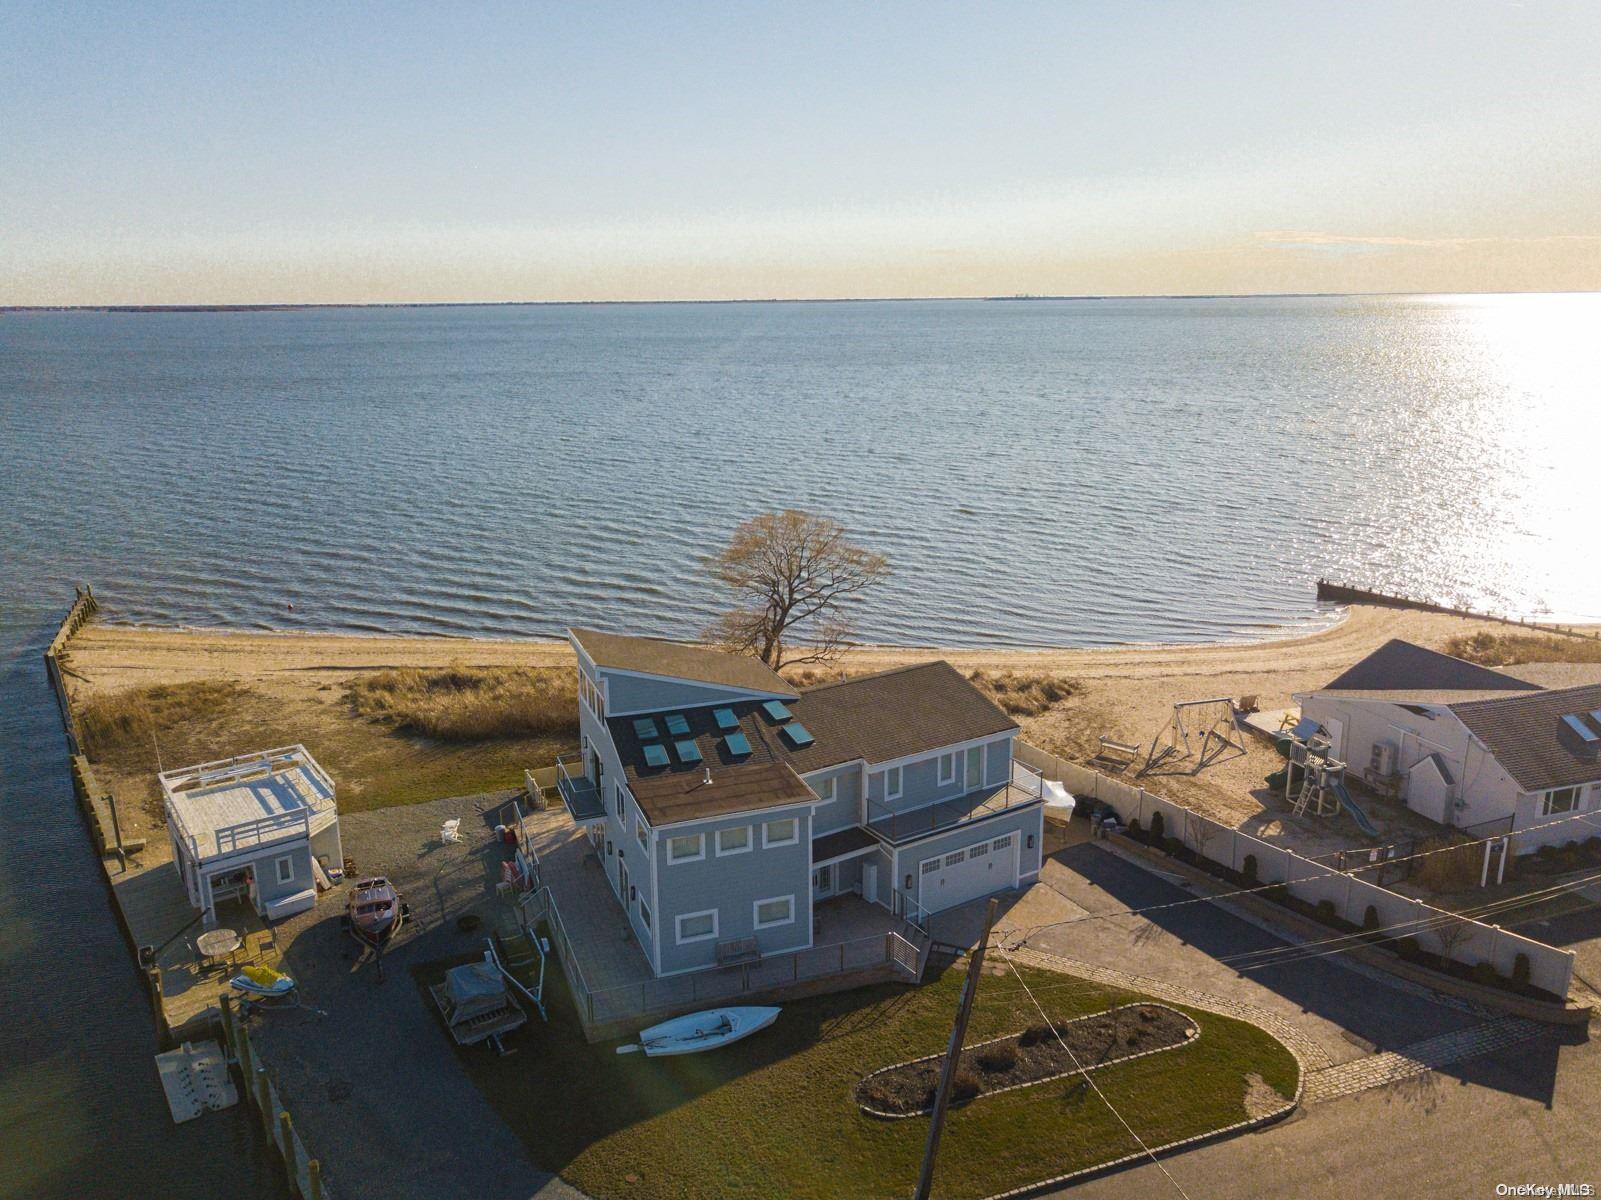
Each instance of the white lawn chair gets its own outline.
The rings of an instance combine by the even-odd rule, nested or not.
[[[461,843],[460,825],[461,818],[452,818],[442,822],[441,839],[443,843]]]

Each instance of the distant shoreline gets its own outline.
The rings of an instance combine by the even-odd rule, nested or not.
[[[1323,292],[1272,293],[1072,294],[1035,294],[920,297],[824,297],[802,298],[751,297],[716,299],[444,301],[301,302],[218,304],[160,304],[0,305],[0,313],[86,312],[159,314],[172,313],[289,312],[330,309],[503,308],[520,307],[591,307],[692,305],[781,304],[873,304],[987,302],[1180,301],[1306,299],[1342,299],[1455,296],[1596,295],[1598,291],[1541,292],[1537,291],[1455,292],[1436,293],[1399,291],[1351,293]]]

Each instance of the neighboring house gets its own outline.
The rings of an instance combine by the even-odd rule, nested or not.
[[[1349,763],[1348,771],[1381,793],[1395,795],[1425,818],[1483,835],[1529,829],[1568,814],[1601,811],[1601,685],[1546,690],[1520,679],[1399,640],[1392,640],[1323,688],[1297,696],[1304,717],[1318,720],[1330,738],[1332,755]],[[1577,819],[1518,839],[1518,852],[1601,834],[1601,815],[1592,823]]]
[[[174,860],[192,905],[203,913],[207,926],[217,923],[216,904],[228,899],[246,899],[263,918],[274,919],[306,910],[315,904],[317,875],[339,875],[343,863],[334,784],[303,746],[295,745],[159,774]]]
[[[560,791],[575,822],[584,825],[655,974],[662,976],[701,969],[735,957],[784,952],[812,945],[814,902],[853,892],[909,920],[1036,879],[1040,868],[1043,814],[1038,776],[1012,761],[1016,723],[948,663],[935,662],[798,690],[756,659],[659,640],[575,629],[568,632],[578,657],[582,762],[561,765]]]

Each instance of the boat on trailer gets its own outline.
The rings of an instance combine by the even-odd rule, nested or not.
[[[775,1021],[781,1010],[777,1007],[746,1006],[711,1009],[674,1018],[641,1031],[638,1044],[619,1046],[616,1053],[642,1052],[649,1057],[689,1054],[712,1049],[732,1043],[766,1028]]]
[[[376,949],[382,949],[395,935],[403,924],[407,910],[398,890],[385,877],[373,877],[356,881],[347,898],[346,913],[348,930],[357,941]]]

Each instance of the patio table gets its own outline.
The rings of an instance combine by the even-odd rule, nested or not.
[[[238,950],[242,942],[241,936],[237,931],[227,928],[218,928],[202,932],[195,940],[196,949],[207,963],[227,957],[231,963],[233,954]]]

